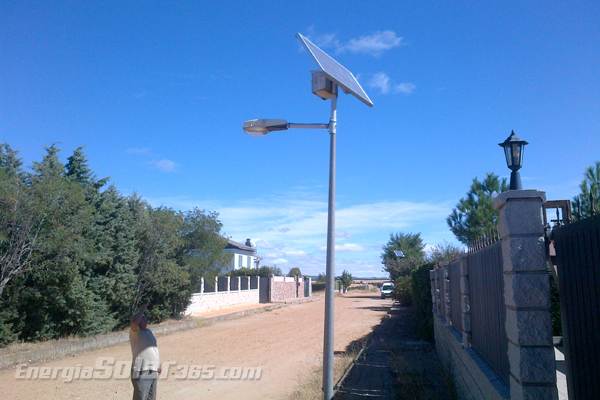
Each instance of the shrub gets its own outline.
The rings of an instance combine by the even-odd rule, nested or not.
[[[312,282],[312,291],[314,292],[325,291],[326,285],[326,283],[324,282]]]
[[[394,291],[392,297],[396,300],[403,306],[409,306],[413,303],[411,291],[411,275],[397,277],[394,283]]]
[[[433,342],[434,340],[433,313],[432,311],[433,307],[431,295],[430,277],[429,272],[435,264],[429,263],[421,266],[412,272],[412,297],[414,304],[415,315],[417,322],[415,329],[415,334],[425,340]]]

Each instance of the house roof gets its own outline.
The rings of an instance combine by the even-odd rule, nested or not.
[[[230,239],[227,239],[227,244],[225,248],[228,249],[237,249],[251,252],[255,253],[256,252],[256,248],[239,243],[234,241]]]

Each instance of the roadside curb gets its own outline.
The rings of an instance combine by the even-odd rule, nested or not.
[[[29,363],[36,361],[61,358],[70,355],[79,353],[108,347],[128,342],[130,337],[127,331],[122,333],[102,335],[70,343],[64,343],[37,349],[12,353],[0,356],[0,369],[4,369],[18,364]],[[300,302],[280,302],[269,306],[244,310],[227,314],[206,318],[196,317],[192,320],[160,326],[151,326],[152,332],[158,336],[167,335],[171,333],[178,332],[211,325],[217,322],[236,319],[284,307],[284,306]]]

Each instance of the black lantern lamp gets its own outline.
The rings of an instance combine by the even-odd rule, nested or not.
[[[521,190],[522,188],[520,176],[518,170],[522,167],[524,146],[529,144],[515,135],[514,131],[512,131],[510,136],[502,143],[498,145],[503,147],[505,152],[506,160],[508,168],[511,169],[510,190]]]

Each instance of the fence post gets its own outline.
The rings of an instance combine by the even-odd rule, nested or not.
[[[437,312],[437,300],[436,279],[436,275],[435,266],[434,269],[430,270],[430,287],[432,303],[432,310],[433,312]]]
[[[558,399],[556,380],[556,368],[553,344],[550,305],[550,284],[546,264],[543,222],[542,215],[542,204],[545,200],[545,192],[534,190],[513,190],[499,194],[494,200],[494,207],[500,211],[499,222],[503,260],[504,282],[504,298],[506,309],[506,321],[505,326],[508,339],[508,354],[510,369],[510,388],[511,400],[532,399]]]
[[[468,271],[468,256],[465,254],[461,254],[459,259],[460,267],[460,281],[461,303],[462,334],[463,347],[471,347],[471,326],[470,303],[469,294]]]
[[[204,277],[201,277],[200,292],[202,298],[204,291]]]
[[[219,284],[218,277],[217,275],[214,279],[215,283],[214,289],[215,287],[215,293],[218,293],[219,291]]]
[[[443,292],[442,296],[443,308],[443,315],[446,320],[446,324],[448,327],[451,323],[451,313],[453,312],[451,309],[450,284],[449,269],[449,263],[441,263],[442,269],[442,286]]]
[[[438,265],[434,268],[433,272],[434,276],[434,304],[433,304],[435,312],[439,314],[441,311],[441,294],[439,276],[441,267]]]

